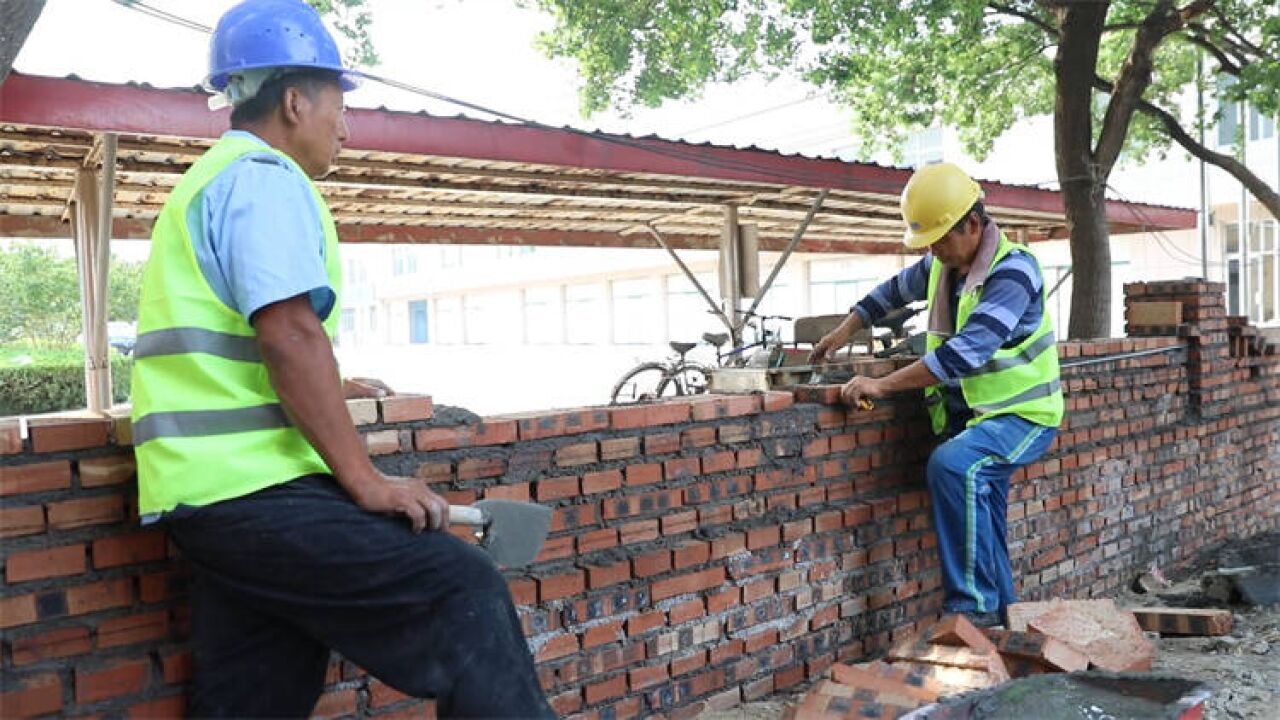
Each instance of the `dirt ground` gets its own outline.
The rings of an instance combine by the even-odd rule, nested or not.
[[[1231,606],[1236,618],[1232,633],[1222,637],[1151,637],[1157,649],[1153,672],[1198,680],[1208,685],[1212,693],[1207,705],[1206,720],[1271,720],[1280,717],[1280,606],[1263,607]],[[1120,607],[1164,605],[1216,606],[1199,594],[1199,572],[1153,594],[1138,594],[1126,591],[1115,598]],[[780,720],[788,708],[803,699],[803,692],[722,711],[701,713],[697,720]]]

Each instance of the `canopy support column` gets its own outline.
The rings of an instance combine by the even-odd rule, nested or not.
[[[86,404],[89,410],[99,412],[109,410],[113,403],[107,327],[108,276],[117,144],[117,134],[105,133],[97,137],[93,149],[77,172],[72,200],[71,224],[75,246],[82,307],[82,323],[84,343]]]

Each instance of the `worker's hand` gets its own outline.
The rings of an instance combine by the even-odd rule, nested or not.
[[[345,399],[372,398],[382,398],[391,396],[395,394],[393,390],[380,380],[369,378],[348,378],[343,380],[343,390]]]
[[[814,346],[808,358],[809,365],[819,365],[829,360],[831,355],[838,349],[846,344],[847,340],[839,328],[837,328],[820,339]]]
[[[847,405],[854,407],[866,408],[871,400],[885,397],[887,393],[883,390],[883,379],[863,376],[855,376],[846,383],[841,390],[841,399]]]
[[[374,482],[355,500],[361,508],[371,512],[404,516],[408,518],[415,533],[428,529],[435,530],[447,530],[449,517],[448,503],[419,480],[383,475],[380,482]]]

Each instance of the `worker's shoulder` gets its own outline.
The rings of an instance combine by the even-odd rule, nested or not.
[[[309,181],[297,166],[279,155],[268,150],[249,152],[237,158],[226,166],[211,183],[210,188],[214,194],[233,191],[256,193],[300,192],[306,190],[309,196]]]
[[[993,265],[989,278],[993,281],[1012,280],[1028,284],[1033,288],[1038,287],[1042,281],[1042,275],[1038,261],[1032,252],[1028,248],[1015,247]]]

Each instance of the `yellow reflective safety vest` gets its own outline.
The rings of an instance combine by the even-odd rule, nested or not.
[[[1056,428],[1063,418],[1064,404],[1056,344],[1048,309],[1046,293],[1042,283],[1043,312],[1039,327],[1015,347],[998,349],[991,360],[958,381],[963,397],[975,416],[966,423],[970,427],[990,417],[1006,414],[1015,414],[1031,422]],[[942,385],[936,384],[924,389],[934,434],[942,434],[947,426],[947,411]],[[981,299],[982,285],[961,294],[956,311],[956,333],[960,331]],[[928,304],[932,310],[936,292],[946,267],[935,258],[931,268],[928,289]],[[988,269],[988,276],[1005,254],[1018,248],[1001,232],[998,247]],[[932,353],[948,338],[931,331],[927,336],[926,349]],[[1039,269],[1038,260],[1029,253]]]
[[[249,153],[274,153],[305,177],[306,173],[287,155],[250,138],[224,136],[185,173],[169,197],[153,228],[151,251],[143,275],[132,381],[132,433],[138,468],[140,514],[172,510],[178,504],[200,506],[237,497],[308,474],[329,472],[328,466],[297,428],[289,422],[258,351],[255,331],[246,318],[224,303],[211,288],[198,265],[187,220],[189,209],[207,185],[233,162]],[[310,179],[322,226],[326,271],[335,295],[340,294],[341,270],[337,232],[328,208]],[[335,299],[334,310],[322,324],[331,338],[335,335],[340,304]]]

